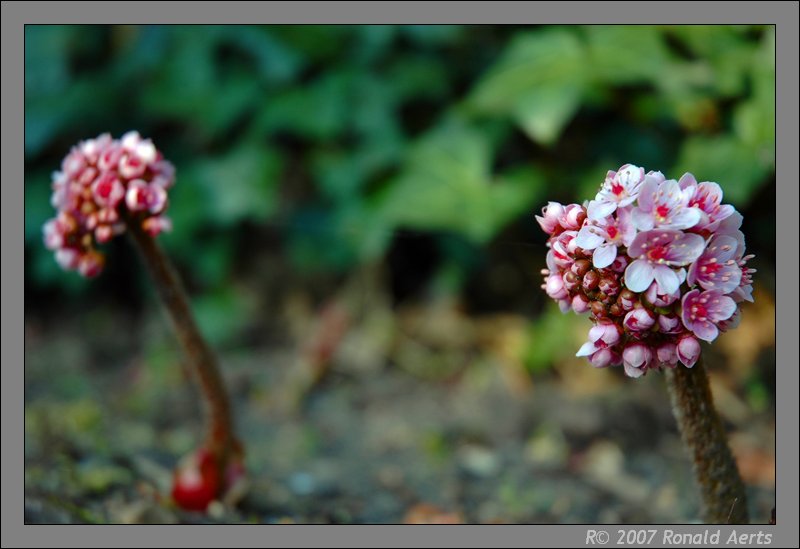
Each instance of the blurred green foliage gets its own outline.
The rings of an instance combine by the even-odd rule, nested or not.
[[[41,224],[53,214],[48,199],[50,174],[73,143],[109,130],[116,135],[133,128],[150,137],[178,167],[178,182],[170,198],[175,230],[163,239],[172,253],[212,295],[201,305],[203,322],[215,323],[243,299],[226,288],[240,258],[260,252],[247,236],[276,230],[297,268],[339,272],[384,257],[395,233],[406,230],[455,236],[479,250],[513,222],[527,218],[548,199],[582,201],[591,197],[607,171],[629,161],[676,177],[690,170],[700,179],[720,181],[729,200],[742,209],[774,173],[775,43],[773,27],[695,26],[27,26],[25,39],[26,277],[33,288],[82,289],[77,275],[61,273],[41,241]]]

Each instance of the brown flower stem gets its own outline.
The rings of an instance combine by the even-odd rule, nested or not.
[[[157,241],[141,228],[141,221],[128,219],[126,223],[128,231],[142,258],[151,276],[189,365],[195,376],[205,397],[208,428],[206,448],[219,458],[220,467],[224,465],[231,453],[240,451],[239,444],[234,435],[233,424],[229,402],[214,354],[201,334],[193,316],[186,293],[177,272]]]
[[[733,455],[728,445],[725,429],[714,406],[708,378],[701,355],[693,368],[677,367],[666,371],[667,386],[671,399],[673,412],[679,427],[684,445],[692,460],[695,477],[701,494],[704,522],[718,524],[745,524],[749,522],[745,489]]]

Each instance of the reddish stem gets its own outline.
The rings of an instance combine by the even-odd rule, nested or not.
[[[734,457],[729,447],[724,426],[714,406],[708,378],[701,356],[693,368],[678,367],[666,371],[667,384],[673,407],[673,412],[678,424],[684,445],[692,459],[695,477],[702,499],[704,519],[707,523],[724,524],[745,524],[749,522],[745,489]]]
[[[235,437],[229,402],[214,354],[201,334],[193,316],[186,293],[174,267],[156,240],[142,229],[139,220],[129,218],[126,224],[129,232],[155,284],[158,293],[171,321],[174,330],[190,367],[198,381],[205,399],[208,424],[206,448],[218,458],[220,467],[223,468],[231,454],[240,452],[239,444]]]

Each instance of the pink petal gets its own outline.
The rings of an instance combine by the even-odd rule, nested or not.
[[[714,324],[708,321],[703,321],[693,323],[693,333],[699,338],[708,342],[712,342],[718,336],[719,330]]]
[[[669,226],[676,229],[687,229],[693,227],[699,223],[702,218],[702,214],[700,210],[696,208],[682,208],[681,210],[671,217]]]
[[[681,284],[678,276],[673,269],[664,265],[656,265],[654,268],[654,276],[658,285],[659,293],[664,294],[672,294],[676,292]]]
[[[659,183],[656,179],[649,175],[645,179],[645,181],[642,186],[638,198],[638,203],[640,210],[647,212],[651,212],[655,206],[656,199]]]
[[[628,289],[635,292],[642,292],[646,290],[652,282],[655,275],[653,267],[645,260],[641,259],[637,259],[626,268],[625,275],[625,284]]]
[[[729,319],[736,311],[737,305],[732,298],[725,296],[711,298],[711,306],[709,309],[710,316],[713,321],[717,322]],[[718,299],[720,303],[714,303]]]
[[[593,265],[597,268],[604,268],[612,264],[617,255],[617,246],[613,244],[603,244],[595,249],[593,256]]]
[[[584,226],[578,233],[576,240],[576,244],[577,246],[586,250],[591,250],[596,248],[605,242],[605,238],[594,231],[598,230],[588,226]]]
[[[603,202],[595,200],[589,203],[587,210],[587,215],[590,220],[601,220],[614,212],[617,208],[617,204],[613,202]]]
[[[627,376],[634,378],[639,378],[644,374],[644,370],[639,368],[634,367],[624,362],[624,370]]]
[[[595,343],[590,341],[583,344],[575,356],[578,357],[583,356],[587,356],[592,354],[598,350],[598,348]]]
[[[685,189],[691,186],[696,187],[697,183],[696,178],[692,174],[687,172],[679,179],[678,183],[681,189]]]
[[[651,230],[654,226],[654,221],[652,213],[643,211],[638,209],[633,211],[632,216],[632,221],[636,228],[643,231]]]

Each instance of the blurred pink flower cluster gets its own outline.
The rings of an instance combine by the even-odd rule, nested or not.
[[[742,217],[731,205],[723,204],[721,186],[712,182],[698,182],[689,172],[677,180],[667,180],[661,172],[646,172],[641,166],[625,165],[616,171],[609,171],[596,198],[584,205],[550,202],[536,219],[549,237],[544,289],[559,305],[563,312],[589,313],[594,326],[576,356],[586,356],[595,368],[622,364],[628,377],[639,377],[651,369],[663,367],[674,368],[679,362],[691,368],[700,356],[700,340],[711,342],[723,331],[736,327],[740,317],[739,303],[752,300],[752,275],[755,271],[746,265],[753,255],[745,255],[745,239],[741,231]]]
[[[51,205],[58,210],[57,216],[46,223],[43,228],[45,245],[55,252],[56,259],[63,269],[76,270],[85,277],[95,276],[103,270],[104,256],[96,247],[125,231],[126,223],[139,223],[144,230],[154,236],[171,228],[170,220],[163,215],[167,205],[167,189],[174,184],[174,167],[167,162],[149,139],[144,139],[136,132],[128,132],[117,141],[107,134],[81,142],[71,150],[62,162],[61,170],[53,173]]]

